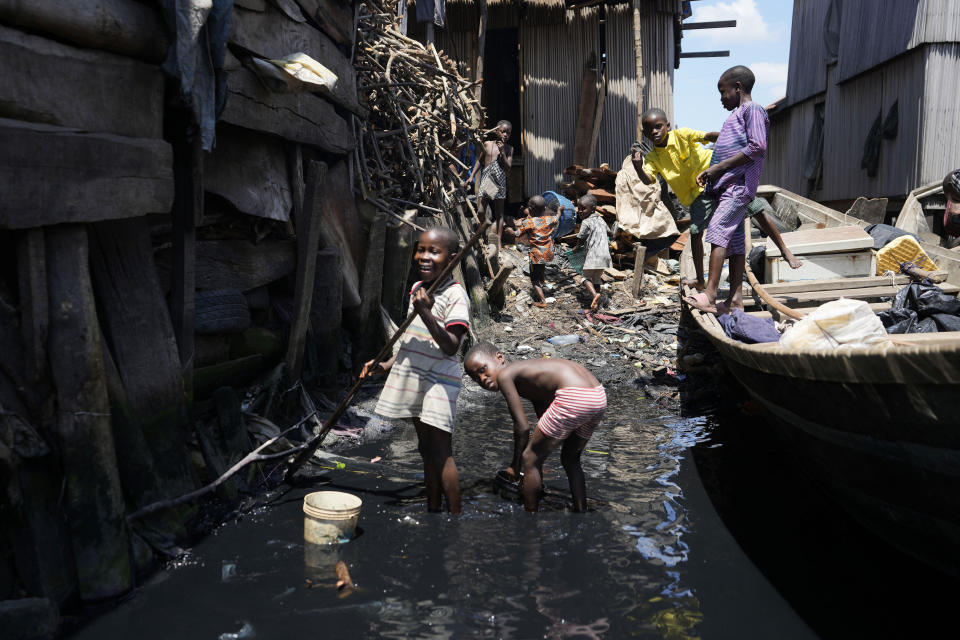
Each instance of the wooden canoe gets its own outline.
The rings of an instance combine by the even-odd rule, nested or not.
[[[790,351],[776,344],[749,345],[727,338],[715,316],[691,310],[692,318],[720,354],[730,372],[746,390],[774,418],[770,423],[790,445],[802,467],[863,525],[900,549],[954,576],[960,576],[960,332],[892,336],[889,344],[853,350],[819,351]],[[876,310],[890,306],[880,298],[892,295],[906,278],[863,277],[828,281],[808,281],[767,286],[784,303],[802,313],[841,296],[866,299]],[[850,225],[867,226],[862,222],[780,189],[766,190],[778,217],[795,226],[796,221],[833,226]],[[960,255],[934,246],[923,245],[928,254],[949,276],[942,288],[955,294],[960,288]],[[689,247],[681,259],[681,272],[686,278],[694,273]],[[755,300],[745,305],[749,313],[764,314]],[[745,285],[745,303],[752,295]]]

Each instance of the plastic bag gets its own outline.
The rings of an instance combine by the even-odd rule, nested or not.
[[[887,333],[882,322],[865,301],[841,298],[822,305],[787,330],[780,339],[779,344],[787,349],[798,350],[831,350],[840,347],[865,347],[886,341]]]

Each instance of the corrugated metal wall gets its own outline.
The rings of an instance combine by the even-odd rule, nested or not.
[[[837,74],[837,81],[842,82],[904,52],[914,31],[920,0],[843,0],[840,46]]]
[[[953,42],[960,41],[960,4],[955,0],[921,0],[918,8],[917,19],[907,48],[912,48],[921,44]]]
[[[941,179],[950,171],[960,168],[960,43],[925,45],[923,52],[926,63],[922,118],[923,132],[920,148],[920,173],[917,186]]]
[[[815,104],[824,100],[821,95],[796,104],[784,112],[772,118],[768,146],[768,151],[761,179],[761,183],[777,185],[804,196],[810,195],[807,180],[804,175],[804,159],[813,126]]]
[[[824,41],[824,25],[828,8],[833,0],[795,0],[793,12],[787,85],[786,105],[792,105],[826,90],[826,49]]]
[[[607,67],[606,71],[607,89],[596,155],[594,164],[609,163],[612,168],[618,169],[636,137],[636,124],[638,115],[637,102],[636,61],[634,43],[633,10],[627,3],[608,8],[606,22]]]
[[[560,25],[538,25],[524,23],[520,26],[522,57],[524,160],[524,184],[528,194],[554,188],[561,177],[563,169],[571,163],[583,75],[590,53],[598,50],[596,9],[587,9],[576,13],[568,12],[567,23]]]
[[[640,98],[640,113],[651,107],[662,108],[673,122],[673,86],[675,59],[675,50],[674,27],[675,14],[645,5],[640,15],[641,28],[642,64],[644,72],[645,88],[644,94]]]

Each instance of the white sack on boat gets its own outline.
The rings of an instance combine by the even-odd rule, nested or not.
[[[796,323],[784,333],[779,342],[784,348],[795,350],[831,350],[840,347],[864,347],[887,341],[887,334],[883,324],[865,301],[844,298],[840,298],[822,305]]]

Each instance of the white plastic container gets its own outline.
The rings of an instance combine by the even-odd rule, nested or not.
[[[362,502],[360,498],[348,493],[333,491],[312,492],[305,496],[303,501],[304,521],[304,539],[306,543],[319,545],[346,542],[354,537]]]

